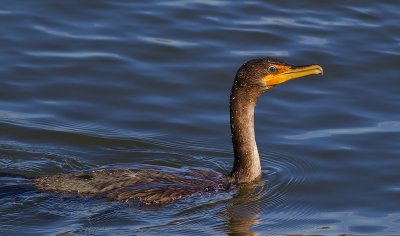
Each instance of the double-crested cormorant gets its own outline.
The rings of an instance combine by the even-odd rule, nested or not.
[[[167,203],[198,193],[226,191],[238,185],[252,182],[261,176],[261,166],[255,138],[254,125],[254,109],[259,96],[273,87],[289,80],[313,74],[323,74],[323,69],[318,65],[294,66],[278,60],[269,58],[252,59],[242,65],[237,71],[231,91],[230,98],[230,117],[232,140],[234,152],[234,161],[233,168],[230,174],[226,176],[211,170],[195,169],[178,170],[158,167],[147,167],[131,169],[105,169],[83,172],[40,177],[33,180],[33,184],[37,189],[49,192],[64,193],[86,197],[103,197],[127,202],[128,201],[136,200],[145,204],[160,204]]]

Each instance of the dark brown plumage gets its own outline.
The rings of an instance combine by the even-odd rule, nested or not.
[[[322,74],[322,68],[317,65],[313,65],[297,67],[271,58],[252,59],[242,65],[237,72],[232,88],[230,98],[230,116],[232,139],[235,158],[232,171],[227,177],[212,170],[196,169],[171,171],[171,169],[157,167],[151,168],[147,167],[134,169],[105,169],[83,172],[40,177],[33,180],[33,186],[42,191],[71,194],[86,197],[102,197],[125,202],[135,200],[147,204],[165,204],[191,195],[209,192],[228,191],[238,185],[252,182],[261,176],[261,166],[254,133],[254,109],[257,101],[261,94],[273,87],[288,80],[314,74]]]
[[[74,173],[57,175],[41,177],[33,180],[33,185],[42,190],[59,193],[63,193],[82,196],[83,197],[104,197],[121,201],[126,202],[133,200],[137,200],[145,204],[165,204],[182,198],[186,196],[202,192],[228,191],[232,185],[220,174],[210,170],[194,169],[173,173],[147,167],[139,169],[102,169],[86,172]]]

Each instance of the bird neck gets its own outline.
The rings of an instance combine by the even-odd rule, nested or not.
[[[230,117],[232,141],[234,152],[234,157],[235,157],[232,171],[230,175],[236,183],[249,183],[261,176],[261,167],[260,160],[255,138],[254,121],[254,111],[257,100],[260,94],[250,92],[243,88],[234,86],[232,89],[230,99]]]

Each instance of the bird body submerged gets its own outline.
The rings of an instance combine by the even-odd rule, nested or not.
[[[227,177],[212,170],[194,169],[182,171],[151,168],[117,169],[103,169],[85,172],[40,177],[33,180],[33,185],[39,190],[58,193],[64,193],[87,197],[103,197],[127,202],[134,200],[147,204],[162,204],[171,202],[194,194],[201,193],[223,191],[228,191],[238,185],[250,183],[261,176],[261,166],[255,138],[254,125],[254,109],[257,101],[261,94],[275,86],[289,80],[313,74],[322,74],[323,70],[319,65],[295,66],[270,58],[260,58],[251,60],[242,65],[236,73],[230,96],[230,116],[232,140],[234,152],[234,162],[232,171]]]
[[[146,204],[165,204],[198,193],[225,191],[230,190],[233,186],[223,175],[215,171],[196,168],[181,170],[162,168],[155,169],[148,166],[145,167],[128,169],[101,169],[90,171],[40,177],[33,180],[33,185],[43,191],[77,195],[83,197],[103,197],[114,200],[126,202],[136,200]]]

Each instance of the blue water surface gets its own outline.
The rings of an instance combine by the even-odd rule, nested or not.
[[[400,11],[398,1],[244,1],[124,1],[120,0],[58,1],[3,1],[0,14],[0,235],[315,235],[400,235],[400,116],[399,70],[400,66]],[[180,168],[187,167],[203,167],[226,173],[230,170],[233,160],[230,136],[228,96],[237,68],[248,59],[264,56],[276,57],[296,65],[319,63],[324,67],[324,75],[291,81],[268,92],[258,101],[255,118],[256,133],[263,169],[263,182],[237,192],[193,197],[162,207],[146,207],[100,199],[85,199],[39,192],[32,188],[26,178],[84,170],[110,165],[147,164]]]

